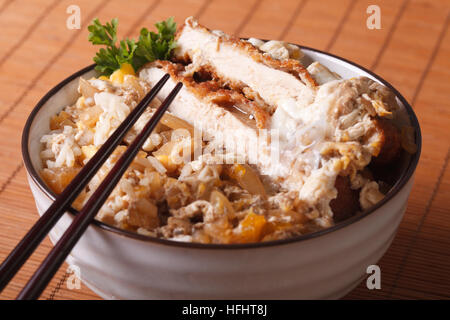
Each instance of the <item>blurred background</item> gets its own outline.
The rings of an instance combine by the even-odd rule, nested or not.
[[[413,106],[421,124],[423,139],[422,154],[409,204],[397,236],[389,250],[379,263],[381,270],[381,290],[368,290],[364,281],[345,299],[415,299],[450,298],[450,168],[448,163],[450,155],[450,40],[449,23],[450,1],[445,0],[231,0],[40,0],[0,0],[0,261],[4,259],[38,217],[33,199],[29,190],[21,158],[20,141],[22,128],[33,107],[48,90],[66,77],[91,63],[96,50],[87,40],[87,25],[97,16],[102,22],[117,17],[119,21],[119,37],[137,37],[141,27],[153,28],[154,23],[173,15],[179,25],[191,14],[210,29],[219,29],[236,36],[283,40],[333,53],[355,62],[377,73],[398,89]],[[67,282],[74,275],[63,265],[40,299],[99,299],[83,283],[79,289],[68,289]],[[0,299],[13,299],[51,248],[51,242],[47,239],[4,292],[0,293]],[[76,29],[76,22],[69,17],[78,9],[80,13],[80,29]],[[375,21],[377,10],[380,14],[378,29]],[[377,5],[376,11],[367,10],[370,5]]]

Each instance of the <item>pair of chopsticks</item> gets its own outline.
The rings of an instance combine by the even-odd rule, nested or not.
[[[119,144],[123,141],[124,136],[139,118],[170,77],[167,73],[161,79],[132,111],[96,153],[81,170],[13,250],[0,266],[0,292],[1,292],[60,218],[67,210]],[[183,84],[178,83],[156,111],[140,133],[129,146],[81,210],[75,217],[73,221],[18,296],[19,300],[37,299],[45,288],[96,215],[135,157],[144,143],[180,90]]]

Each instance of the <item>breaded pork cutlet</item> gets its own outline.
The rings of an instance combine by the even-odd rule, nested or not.
[[[391,121],[398,107],[392,92],[383,86],[366,77],[343,79],[317,62],[306,68],[296,59],[276,59],[246,41],[208,30],[192,18],[188,18],[176,37],[177,45],[172,62],[158,61],[145,66],[139,75],[153,86],[167,71],[171,76],[172,83],[160,92],[162,98],[177,81],[184,82],[184,87],[171,106],[170,111],[177,116],[201,128],[212,141],[218,132],[227,135],[233,143],[246,140],[249,145],[258,147],[258,154],[253,154],[249,148],[244,147],[245,160],[255,164],[260,174],[267,176],[284,190],[295,190],[300,199],[320,212],[319,223],[326,225],[332,221],[333,211],[336,211],[336,220],[342,220],[360,209],[361,195],[368,194],[369,179],[360,180],[360,172],[372,161],[384,164],[394,161],[400,150],[398,130]],[[279,146],[271,145],[268,139],[260,139],[259,129],[279,130]],[[370,191],[379,195],[377,182],[370,183]],[[278,158],[271,157],[273,150],[280,152]],[[225,148],[231,147],[225,140]]]

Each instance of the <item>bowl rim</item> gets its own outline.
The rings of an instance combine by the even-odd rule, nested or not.
[[[420,126],[417,118],[411,106],[403,96],[388,82],[373,72],[357,64],[339,56],[316,49],[305,46],[297,45],[303,50],[309,51],[331,57],[344,62],[365,72],[390,89],[402,103],[409,117],[411,124],[415,130],[415,142],[417,146],[417,152],[411,156],[407,167],[402,175],[391,188],[382,200],[370,208],[355,215],[328,228],[314,232],[285,239],[251,243],[223,244],[206,244],[163,239],[140,234],[115,227],[94,219],[90,224],[103,230],[111,232],[118,235],[146,242],[172,247],[178,247],[196,249],[239,249],[260,248],[284,245],[308,240],[323,236],[351,225],[368,216],[374,212],[395,197],[412,177],[415,171],[420,157],[422,146],[422,139]],[[67,84],[86,73],[94,69],[95,63],[80,70],[66,78],[55,86],[43,96],[33,109],[28,118],[23,129],[21,147],[24,164],[29,175],[39,189],[54,202],[56,195],[44,182],[32,164],[28,146],[31,126],[37,114],[47,101]],[[74,216],[79,212],[72,207],[67,211]]]

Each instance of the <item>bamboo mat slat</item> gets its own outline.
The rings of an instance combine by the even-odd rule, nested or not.
[[[382,273],[382,290],[368,290],[363,282],[345,298],[350,299],[443,299],[450,299],[450,199],[450,170],[449,166],[450,134],[450,29],[449,22],[450,2],[443,0],[380,0],[376,2],[381,8],[382,30],[370,30],[366,28],[366,7],[374,2],[367,0],[290,0],[282,1],[260,0],[188,0],[184,1],[162,0],[139,1],[103,0],[78,0],[82,15],[82,30],[69,30],[65,27],[66,9],[73,2],[64,0],[0,0],[0,137],[6,137],[0,141],[0,235],[0,260],[4,259],[37,218],[35,205],[28,187],[20,153],[20,136],[26,118],[35,104],[50,88],[75,71],[91,63],[95,50],[88,42],[86,26],[95,16],[104,21],[118,16],[120,36],[136,37],[141,26],[152,28],[154,23],[172,15],[179,24],[188,16],[193,15],[210,28],[245,37],[286,40],[337,54],[371,69],[393,84],[413,105],[422,127],[423,149],[408,207],[394,242],[379,263]],[[80,289],[72,290],[67,289],[67,265],[63,265],[40,299],[97,299],[100,298],[84,285]],[[53,245],[47,238],[6,290],[0,294],[0,299],[13,299]]]
[[[333,36],[335,32],[340,26],[340,22],[345,15],[347,8],[352,4],[352,0],[336,1],[331,0],[323,1],[309,1],[303,0],[291,24],[284,30],[284,34],[281,34],[281,39],[319,49],[325,49],[329,43],[333,40]]]
[[[249,12],[253,12],[258,1],[252,0],[245,1],[235,0],[216,0],[214,1],[210,1],[199,18],[202,23],[208,26],[212,29],[223,30],[227,30],[231,34],[235,34],[238,29],[242,27],[246,20]]]
[[[295,18],[297,13],[303,7],[303,1],[279,1],[263,0],[259,2],[259,5],[249,18],[245,22],[247,23],[242,26],[237,35],[244,37],[250,37],[266,39],[281,39],[286,31],[286,27],[289,27],[289,21]]]
[[[395,29],[399,19],[404,11],[404,6],[407,1],[403,0],[393,0],[378,1],[377,4],[379,4],[382,11],[382,29],[375,32],[365,27],[366,17],[360,13],[365,12],[366,8],[374,2],[368,0],[366,1],[357,1],[354,8],[348,17],[347,23],[345,23],[337,39],[330,50],[337,55],[344,56],[348,59],[368,68],[373,69],[378,60],[383,53],[385,48],[384,46],[389,43],[389,39]]]

